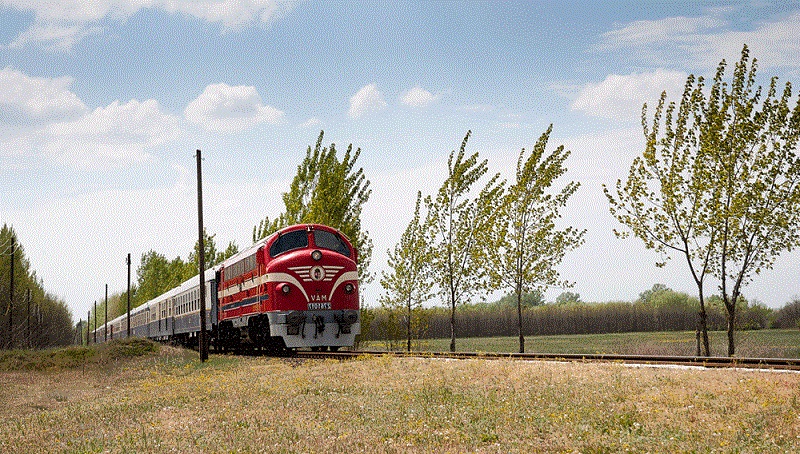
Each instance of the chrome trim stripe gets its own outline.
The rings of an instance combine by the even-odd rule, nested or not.
[[[261,282],[263,276],[259,276],[255,278],[247,281],[242,284],[241,288],[237,285],[232,286],[222,290],[222,298],[226,298],[237,294],[244,291],[250,290],[258,286]]]

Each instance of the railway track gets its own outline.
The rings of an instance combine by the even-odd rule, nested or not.
[[[312,359],[334,359],[343,360],[355,358],[361,356],[385,356],[442,359],[476,359],[495,360],[504,359],[509,360],[586,362],[613,362],[626,364],[649,365],[664,365],[689,366],[711,368],[737,368],[783,370],[800,371],[800,359],[772,358],[705,357],[639,355],[601,354],[572,354],[526,353],[444,352],[409,352],[360,351],[318,352],[301,351],[296,353],[296,357]]]

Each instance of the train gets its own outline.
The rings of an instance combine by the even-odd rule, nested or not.
[[[337,229],[319,224],[298,224],[281,229],[206,271],[203,280],[205,287],[206,330],[210,340],[209,346],[216,351],[237,351],[243,349],[257,349],[279,352],[307,349],[321,351],[352,347],[360,330],[358,266],[358,252],[348,238]],[[200,281],[199,275],[130,311],[130,335],[190,347],[197,347],[200,330]],[[127,336],[127,313],[95,329],[95,339],[119,339]]]

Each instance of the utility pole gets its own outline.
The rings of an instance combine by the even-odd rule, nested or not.
[[[13,349],[13,310],[14,288],[14,278],[15,244],[15,237],[12,233],[11,240],[10,282],[10,288],[8,308],[8,330],[7,349]]]
[[[93,337],[94,335],[93,343],[97,344],[97,335],[96,331],[97,327],[97,302],[95,299],[94,304],[94,326]]]
[[[196,154],[197,166],[197,187],[198,211],[199,258],[200,304],[200,322],[201,326],[200,331],[199,345],[200,357],[201,362],[205,362],[208,358],[208,344],[206,328],[205,293],[205,254],[204,239],[203,216],[202,189],[201,156],[201,150],[198,149]]]
[[[127,337],[130,338],[131,336],[131,325],[130,314],[131,310],[130,291],[130,284],[131,262],[131,257],[129,252],[127,258]]]
[[[107,325],[108,313],[108,284],[105,284],[105,303],[104,324],[104,341],[108,340],[107,330],[108,331]]]

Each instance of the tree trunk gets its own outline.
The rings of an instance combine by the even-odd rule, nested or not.
[[[407,309],[408,307],[407,331],[407,351],[411,353],[411,325],[412,307],[410,297],[408,302]]]
[[[518,289],[517,294],[517,307],[518,323],[519,345],[519,353],[524,353],[524,340],[522,324],[522,319],[521,300],[522,296],[520,291]]]
[[[704,356],[710,356],[710,345],[708,333],[707,322],[707,314],[704,305],[701,305],[701,309],[699,313],[700,318],[699,322],[702,335],[702,339],[704,352]]]
[[[696,355],[698,358],[701,354],[701,330],[698,323],[698,327],[696,331]]]
[[[735,309],[735,301],[732,308],[728,304],[726,308],[728,312],[727,329],[728,349],[728,356],[730,357],[734,356],[735,352],[734,332],[735,326],[736,313]]]
[[[451,314],[450,321],[451,333],[450,352],[456,352],[456,347],[455,340],[456,342],[455,325],[455,302],[453,302],[451,306]]]
[[[705,306],[703,287],[702,281],[698,281],[695,277],[695,281],[698,287],[698,292],[700,309],[699,314],[699,325],[702,335],[704,354],[704,356],[709,357],[710,355],[710,346],[708,334],[707,321],[707,314]]]

